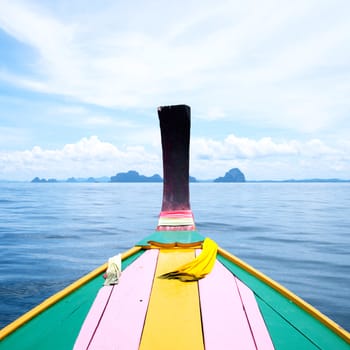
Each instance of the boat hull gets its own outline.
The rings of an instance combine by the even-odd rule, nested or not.
[[[154,268],[155,272],[150,274],[152,281],[148,300],[142,300],[146,305],[142,322],[143,327],[137,336],[135,332],[135,321],[126,327],[121,334],[113,334],[105,341],[113,347],[113,339],[120,339],[126,336],[135,338],[135,348],[163,349],[165,340],[173,333],[183,335],[172,338],[166,349],[189,349],[214,348],[208,344],[221,344],[225,338],[234,342],[243,331],[237,328],[242,322],[228,321],[234,312],[233,308],[225,317],[222,310],[216,315],[215,309],[223,308],[230,310],[230,302],[225,301],[227,307],[222,306],[221,299],[225,300],[223,296],[218,295],[222,288],[215,291],[217,283],[211,274],[197,282],[166,281],[159,280],[158,275],[171,266],[175,266],[182,261],[179,256],[185,252],[193,257],[200,242],[195,242],[200,236],[193,232],[194,242],[179,240],[179,244],[162,248],[150,245],[138,246],[123,254],[122,276],[146,254],[155,249],[157,257]],[[236,280],[249,290],[254,299],[274,349],[349,349],[349,333],[291,292],[223,249],[219,248],[216,263],[226,270],[224,283],[229,284],[230,275]],[[103,286],[103,274],[106,269],[106,264],[97,269],[25,315],[14,323],[3,329],[0,334],[2,338],[0,349],[66,349],[73,348],[77,341],[96,297]],[[162,311],[161,296],[168,298],[176,286],[180,291],[173,301],[173,310],[167,309]],[[180,288],[192,288],[197,302],[188,302],[187,297],[179,297],[183,292]],[[189,336],[185,328],[181,329],[181,324],[197,327]],[[153,238],[161,244],[169,245],[169,242],[162,242],[158,231]],[[202,283],[209,283],[206,292],[201,290]],[[168,261],[165,270],[161,260],[165,257]],[[121,277],[120,285],[113,286],[117,291],[124,284]],[[216,333],[210,324],[216,318]],[[130,278],[139,281],[140,276],[130,274]],[[178,315],[164,320],[165,315],[175,315],[178,308]],[[102,327],[101,316],[96,325]],[[247,320],[248,316],[243,314],[242,319]],[[121,303],[128,303],[127,297]],[[154,333],[156,328],[163,331]],[[171,308],[169,298],[167,308]],[[247,321],[251,326],[255,321]],[[99,349],[90,345],[89,349]],[[238,287],[239,296],[243,293]],[[96,329],[89,335],[94,336]],[[118,307],[112,313],[118,313]],[[232,341],[232,334],[237,334]],[[242,309],[248,308],[242,304]],[[228,329],[228,323],[233,326]],[[120,348],[130,349],[130,346]],[[192,294],[187,290],[185,294]],[[204,304],[200,304],[201,297]],[[87,343],[91,345],[91,338]],[[271,347],[257,347],[266,349]],[[161,287],[156,284],[163,283]],[[184,306],[188,304],[189,310]],[[234,299],[234,291],[231,295]]]

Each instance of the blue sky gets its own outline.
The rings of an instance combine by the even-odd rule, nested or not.
[[[350,178],[350,26],[348,1],[179,1],[173,2],[145,1],[34,1],[0,0],[0,179],[30,180],[34,177],[111,176],[118,172],[134,169],[146,175],[162,172],[159,129],[156,111],[158,106],[183,103],[190,105],[192,110],[191,175],[201,179],[208,179],[223,175],[230,168],[239,167],[249,180],[303,178]]]

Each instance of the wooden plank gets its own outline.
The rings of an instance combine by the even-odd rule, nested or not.
[[[86,348],[76,348],[79,349],[99,350],[110,349],[138,349],[149,299],[151,291],[158,253],[158,250],[153,249],[146,252],[123,272],[120,278],[119,284],[114,286],[108,301],[105,294],[101,296],[107,304],[102,316],[97,322],[97,317],[91,314],[92,323],[95,322],[95,331],[90,335],[89,346]],[[84,323],[81,335],[86,335],[84,327],[88,327],[91,331],[92,327],[89,318]],[[103,307],[103,301],[96,300],[97,307]],[[78,337],[77,344],[81,343]]]
[[[272,288],[271,284],[267,283],[260,272],[256,274],[253,268],[245,263],[243,264],[238,258],[238,264],[236,256],[232,259],[230,254],[220,249],[217,259],[249,287],[254,293],[274,345],[276,349],[283,350],[291,350],[300,349],[307,350],[326,349],[349,350],[349,344],[332,331],[294,303],[279,291]],[[244,265],[248,266],[247,270]]]
[[[276,350],[293,350],[297,349],[304,350],[317,350],[324,349],[339,350],[349,350],[349,346],[337,346],[340,344],[335,344],[335,347],[319,347],[309,339],[303,334],[298,331],[289,321],[282,316],[280,312],[275,310],[263,300],[258,296],[256,296],[257,301],[260,309],[262,313],[266,324],[270,333],[274,346]],[[302,323],[305,320],[301,319]]]
[[[239,291],[244,308],[246,314],[249,322],[250,328],[252,332],[255,342],[256,346],[258,350],[273,350],[274,348],[271,338],[267,329],[259,308],[255,297],[253,292],[243,283],[238,279],[234,276]]]
[[[246,315],[244,311],[239,292],[234,277],[231,272],[224,267],[220,262],[216,261],[215,265],[211,273],[199,281],[199,290],[203,328],[205,348],[206,350],[217,349],[233,349],[256,350],[254,339],[252,335]]]
[[[143,333],[140,348],[142,350],[155,350],[162,349],[172,350],[179,349],[183,350],[204,349],[201,324],[200,309],[198,295],[198,282],[182,282],[178,280],[171,280],[155,278]],[[170,271],[179,266],[190,261],[195,257],[194,250],[182,249],[164,250],[160,251],[156,273],[157,276]]]
[[[0,341],[0,350],[22,350],[24,349],[29,350],[48,349],[53,350],[72,349],[79,333],[80,329],[103,282],[102,275],[104,271],[99,269],[101,273],[87,282],[77,289],[54,304],[49,308],[39,314],[28,322],[24,324],[14,332],[10,334]],[[124,269],[134,261],[141,253],[137,252],[121,261]],[[123,254],[124,257],[131,251],[136,251],[133,249]],[[91,272],[82,278],[86,280],[87,276],[91,276]]]
[[[74,350],[87,349],[97,328],[99,323],[108,304],[109,299],[113,290],[113,286],[105,286],[100,289],[93,303],[85,320],[82,328],[76,341],[74,345]]]

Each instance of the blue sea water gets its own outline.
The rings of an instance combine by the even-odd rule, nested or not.
[[[91,270],[105,262],[108,258],[131,247],[138,241],[154,231],[161,205],[162,184],[131,184],[109,183],[87,184],[54,183],[48,184],[17,183],[0,183],[0,327],[4,326],[48,297]],[[245,183],[241,184],[195,183],[191,185],[191,202],[198,230],[202,235],[212,237],[224,248],[236,255],[293,291],[345,328],[350,329],[350,183]]]

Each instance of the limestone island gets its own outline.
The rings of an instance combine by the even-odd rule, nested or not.
[[[240,182],[238,183],[246,182],[245,176],[238,168],[234,168],[230,170],[223,176],[225,177],[219,177],[215,179],[214,178],[214,182],[228,183],[229,182]]]
[[[140,175],[137,171],[131,170],[125,173],[119,173],[114,176],[110,177],[110,182],[157,182],[161,182],[164,180],[158,174],[154,174],[153,176],[148,177],[144,175]]]

